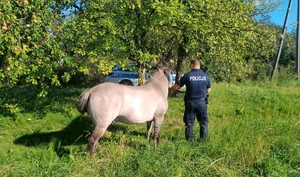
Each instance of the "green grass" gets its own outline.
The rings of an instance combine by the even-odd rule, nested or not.
[[[73,87],[50,90],[47,98],[36,98],[37,91],[33,89],[13,89],[8,92],[2,92],[0,99],[0,176],[122,176],[167,176],[259,176],[295,177],[300,175],[300,82],[296,81],[233,83],[214,83],[209,104],[209,125],[210,141],[206,143],[198,142],[199,132],[199,127],[196,123],[194,129],[196,138],[194,142],[186,142],[184,138],[184,125],[182,119],[184,109],[183,94],[178,98],[169,97],[169,108],[161,129],[160,145],[155,150],[153,140],[149,145],[146,140],[146,124],[130,125],[118,123],[109,128],[100,142],[98,154],[91,157],[87,154],[87,137],[92,128],[91,121],[87,114],[81,116],[77,111],[75,106],[80,93],[86,89]]]

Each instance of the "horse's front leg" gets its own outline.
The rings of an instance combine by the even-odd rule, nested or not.
[[[151,139],[152,133],[152,131],[153,121],[147,121],[147,136],[148,142],[149,144]]]
[[[164,117],[163,115],[162,117],[160,117],[154,120],[154,136],[155,144],[155,148],[157,147],[159,143],[160,133],[160,128],[162,124]]]

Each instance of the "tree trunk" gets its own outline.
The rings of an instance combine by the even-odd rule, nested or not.
[[[143,66],[142,68],[142,65],[138,64],[139,69],[138,74],[138,85],[141,86],[139,85],[144,85],[146,81],[146,70]]]
[[[178,57],[176,65],[176,83],[178,83],[182,76],[183,72],[182,70],[183,62],[186,56],[186,51],[184,47],[184,43],[180,43],[178,49]],[[180,92],[176,91],[173,94],[174,97],[178,97],[180,96]],[[184,42],[188,41],[187,40],[186,36],[185,38],[184,36]]]

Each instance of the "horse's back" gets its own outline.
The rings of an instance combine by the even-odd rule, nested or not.
[[[156,97],[160,97],[161,92],[160,94],[159,90],[156,90],[151,87],[146,85],[140,86],[128,86],[120,84],[112,83],[102,83],[92,88],[91,93],[92,94],[99,97],[110,97],[113,99],[117,99],[114,97],[123,97],[124,99],[129,98],[138,98],[141,100],[149,101],[145,99],[147,99],[153,96],[156,100]]]

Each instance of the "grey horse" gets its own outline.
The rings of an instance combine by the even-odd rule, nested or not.
[[[153,122],[154,124],[154,135],[155,147],[157,147],[159,142],[159,136],[160,128],[163,122],[165,114],[168,108],[168,89],[170,81],[170,69],[166,67],[158,68],[157,72],[153,74],[152,78],[144,85],[135,87],[112,83],[102,83],[84,92],[80,96],[77,108],[80,113],[88,112],[92,120],[94,128],[92,133],[88,140],[88,150],[91,155],[97,152],[98,141],[104,134],[109,125],[114,121],[117,122],[121,122],[129,124],[147,123],[147,137],[149,143],[151,138]]]

